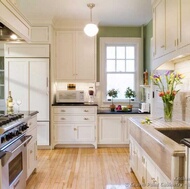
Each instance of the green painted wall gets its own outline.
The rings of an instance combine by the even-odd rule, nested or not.
[[[153,36],[153,24],[152,19],[146,26],[145,25],[143,29],[144,33],[143,32],[144,36],[144,70],[147,70],[150,76],[151,72],[151,63],[152,65],[151,58],[151,39]]]
[[[100,56],[99,47],[100,37],[141,37],[141,27],[99,27],[99,31],[97,37],[97,81],[100,81],[100,62],[99,58]]]

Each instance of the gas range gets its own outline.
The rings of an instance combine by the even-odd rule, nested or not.
[[[5,148],[13,143],[24,135],[25,135],[26,131],[28,127],[25,119],[24,118],[24,114],[10,114],[8,115],[0,115],[0,150],[4,150]]]

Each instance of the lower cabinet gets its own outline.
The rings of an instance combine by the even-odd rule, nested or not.
[[[36,170],[37,164],[37,117],[36,115],[34,116],[30,119],[29,120],[27,124],[29,128],[28,129],[26,134],[32,136],[32,138],[28,144],[27,145],[27,179],[29,178],[32,173]]]
[[[96,131],[97,107],[95,106],[75,106],[77,107],[71,106],[60,106],[58,107],[54,107],[53,110],[53,127],[54,132],[53,141],[53,148],[57,145],[62,145],[66,144],[70,145],[75,144],[81,144],[79,145],[86,144],[91,144],[95,146],[95,148],[97,148]]]
[[[98,144],[128,144],[128,128],[126,124],[126,117],[121,115],[99,115],[98,118]]]
[[[98,117],[98,144],[129,144],[129,137],[128,118],[130,118],[131,116],[140,117],[138,116],[143,116],[144,118],[144,115],[136,114],[130,115],[132,114],[115,114],[117,115],[109,114],[99,114]]]
[[[37,144],[38,146],[43,145],[49,145],[49,122],[37,122]]]

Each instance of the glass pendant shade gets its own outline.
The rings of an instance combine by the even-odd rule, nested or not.
[[[99,30],[97,26],[98,25],[92,24],[94,23],[90,23],[86,25],[84,29],[85,34],[90,37],[91,37],[95,36],[98,32]]]

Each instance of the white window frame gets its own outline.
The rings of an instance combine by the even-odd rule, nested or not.
[[[132,103],[139,102],[140,100],[140,85],[143,84],[143,55],[142,38],[137,38],[109,37],[100,37],[100,73],[101,93],[101,104],[103,105],[108,103],[109,105],[111,102],[107,100],[106,81],[106,47],[109,45],[130,45],[128,46],[132,45],[136,46],[136,51],[135,74],[135,90],[136,94],[135,101]],[[119,103],[124,103],[128,102],[128,99],[123,100],[115,99],[114,98],[114,102]],[[126,84],[126,88],[128,87]]]

